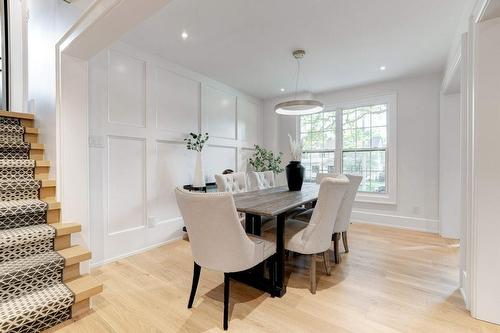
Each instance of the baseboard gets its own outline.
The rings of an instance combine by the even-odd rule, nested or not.
[[[432,233],[438,233],[438,220],[434,219],[418,218],[414,217],[375,213],[363,211],[353,211],[351,219],[354,222],[380,225],[412,230],[421,231]]]
[[[113,262],[127,257],[145,252],[153,249],[170,243],[179,240],[183,238],[183,234],[168,240],[157,243],[123,254],[107,259],[102,260],[98,262],[93,262],[90,264],[90,268],[94,268]]]
[[[470,310],[470,307],[468,302],[466,290],[467,280],[467,272],[463,270],[461,270],[460,273],[460,287],[459,289],[464,301],[467,310]]]

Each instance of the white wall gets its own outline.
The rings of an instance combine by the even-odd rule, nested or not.
[[[439,116],[441,75],[435,74],[426,76],[402,79],[337,91],[321,93],[313,96],[327,105],[332,105],[345,102],[354,101],[365,98],[396,93],[398,102],[397,116],[398,174],[397,205],[362,203],[356,203],[353,214],[353,220],[369,223],[374,223],[434,232],[438,232],[438,220],[439,132]],[[265,101],[264,144],[270,148],[287,152],[287,134],[296,135],[296,120],[292,117],[276,116],[273,110],[276,100]]]
[[[189,132],[207,131],[212,136],[204,152],[204,167],[208,182],[213,180],[213,173],[220,173],[225,169],[246,170],[246,157],[252,152],[253,144],[262,144],[262,101],[160,58],[119,42],[92,58],[89,63],[89,118],[91,144],[90,153],[90,220],[92,231],[92,248],[95,265],[180,237],[183,223],[175,201],[174,187],[191,183],[194,169],[194,152],[186,151],[183,140]]]
[[[499,170],[500,158],[498,151],[500,115],[500,96],[499,92],[500,74],[500,18],[495,18],[478,24],[475,37],[474,68],[474,114],[473,131],[474,135],[473,170],[473,228],[475,228],[475,237],[470,245],[473,249],[473,278],[472,289],[473,315],[480,319],[493,322],[500,323],[500,285],[497,280],[500,275],[500,203],[500,174]]]
[[[56,83],[55,59],[56,55],[55,45],[58,41],[77,19],[82,14],[83,10],[75,5],[71,5],[59,0],[28,0],[29,19],[28,24],[28,107],[26,111],[35,113],[37,125],[40,131],[39,141],[45,144],[46,149],[45,154],[46,159],[52,161],[51,172],[52,176],[56,174],[56,115],[55,111]]]
[[[440,118],[440,138],[439,142],[440,146],[439,167],[439,232],[441,236],[449,238],[459,239],[461,228],[461,198],[460,153],[460,113],[461,95],[459,94],[441,95]]]

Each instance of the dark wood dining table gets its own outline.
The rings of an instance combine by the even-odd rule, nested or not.
[[[276,263],[275,288],[270,292],[274,296],[282,297],[286,292],[285,277],[285,260],[284,235],[286,218],[289,213],[298,207],[309,203],[313,203],[317,201],[319,190],[319,185],[311,183],[304,183],[300,191],[289,191],[288,186],[282,186],[265,189],[234,194],[234,198],[236,209],[240,212],[245,213],[245,224],[246,232],[252,234],[261,236],[262,217],[271,217],[276,218]],[[240,280],[266,292],[269,291],[269,284],[265,281],[262,270],[255,270],[249,274],[239,276]]]

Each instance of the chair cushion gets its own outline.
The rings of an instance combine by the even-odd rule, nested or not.
[[[263,256],[262,260],[264,260],[275,254],[276,250],[276,246],[274,242],[261,237],[249,234],[247,234],[251,241],[253,241],[257,246],[258,248],[260,244],[263,248]]]

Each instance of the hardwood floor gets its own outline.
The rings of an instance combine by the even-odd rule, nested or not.
[[[465,309],[458,287],[458,245],[456,241],[444,239],[432,234],[361,224],[352,224],[349,234],[350,253],[343,255],[341,264],[332,266],[332,276],[326,276],[322,265],[317,264],[318,288],[316,295],[310,295],[307,262],[303,256],[291,256],[287,264],[288,288],[284,298],[272,298],[261,292],[236,282],[232,282],[229,332],[236,332],[475,332],[500,332],[500,327],[473,319]],[[185,240],[181,240],[95,269],[92,274],[104,284],[104,292],[93,299],[93,312],[62,328],[57,332],[222,332],[223,274],[202,270],[198,291],[192,310],[187,309],[193,267],[189,243]]]

